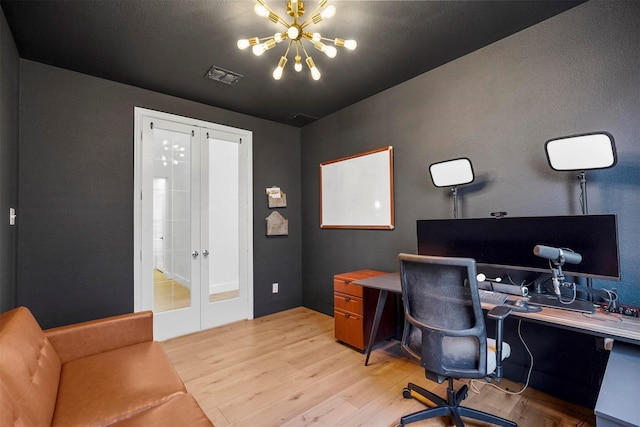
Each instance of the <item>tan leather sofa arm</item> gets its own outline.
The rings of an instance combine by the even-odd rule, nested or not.
[[[53,345],[62,363],[68,362],[80,358],[112,350],[123,347],[153,340],[153,311],[144,311],[74,324],[50,329],[44,331],[45,335]]]

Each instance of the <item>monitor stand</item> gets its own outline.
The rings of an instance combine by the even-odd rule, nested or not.
[[[569,304],[564,304],[558,300],[558,297],[554,295],[540,294],[532,294],[527,302],[530,304],[544,306],[586,313],[594,313],[595,309],[592,303],[587,301],[576,300]]]

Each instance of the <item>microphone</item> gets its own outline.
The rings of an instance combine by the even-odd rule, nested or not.
[[[561,265],[565,263],[574,264],[579,264],[582,260],[582,256],[578,253],[565,250],[558,248],[551,247],[542,245],[536,245],[533,250],[534,254],[539,257],[551,260]]]

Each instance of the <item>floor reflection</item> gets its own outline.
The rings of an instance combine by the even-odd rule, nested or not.
[[[180,308],[190,307],[190,289],[179,282],[171,279],[167,279],[162,272],[158,270],[154,270],[154,312],[162,312]]]

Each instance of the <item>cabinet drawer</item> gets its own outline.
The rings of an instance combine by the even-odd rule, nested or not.
[[[363,297],[363,290],[362,286],[353,284],[354,283],[350,280],[334,279],[334,291],[355,296]]]
[[[335,338],[360,350],[365,348],[363,325],[363,317],[360,315],[350,313],[337,309],[334,310],[335,328]]]
[[[351,296],[353,295],[344,294],[337,292],[334,295],[334,308],[344,310],[350,312],[354,314],[363,314],[363,302],[362,298]]]

